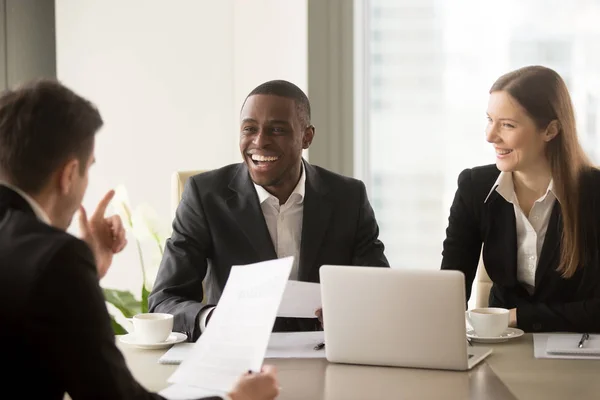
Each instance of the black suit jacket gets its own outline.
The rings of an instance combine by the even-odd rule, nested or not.
[[[26,200],[10,189],[0,185],[0,318],[0,342],[4,344],[1,359],[8,367],[4,368],[2,398],[63,399],[65,392],[73,399],[160,399],[158,395],[149,393],[134,380],[115,342],[103,295],[98,283],[96,266],[92,253],[85,243],[63,231],[53,228],[38,220]],[[25,375],[30,384],[19,384]]]
[[[231,165],[190,178],[186,184],[173,224],[173,234],[167,242],[165,252],[149,302],[150,311],[171,313],[175,315],[175,330],[184,331],[193,341],[199,337],[198,316],[205,307],[217,304],[226,283],[232,265],[243,265],[277,258],[259,202],[257,194],[244,163]],[[298,277],[300,281],[319,282],[319,267],[326,264],[375,266],[388,267],[383,244],[378,239],[379,230],[363,184],[360,180],[341,176],[304,162],[306,180]],[[319,330],[317,319],[288,319],[278,318],[273,329],[277,331]]]
[[[600,225],[600,171],[594,169],[585,172],[582,176],[581,200],[579,208],[582,222],[581,229],[587,254],[581,268],[569,279],[562,278],[557,271],[560,255],[560,246],[562,230],[560,204],[556,200],[550,219],[535,276],[535,291],[531,296],[517,280],[517,250],[516,221],[513,206],[494,190],[484,203],[500,172],[494,165],[464,170],[458,178],[458,188],[451,208],[446,238],[444,242],[442,268],[462,271],[466,275],[467,299],[470,295],[483,243],[483,260],[487,271],[493,283],[489,300],[491,306],[517,309],[517,326],[526,331],[559,331],[600,332],[600,242],[598,232]]]

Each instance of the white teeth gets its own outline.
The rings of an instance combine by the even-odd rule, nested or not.
[[[262,162],[266,162],[270,161],[270,162],[278,160],[279,157],[274,157],[264,156],[256,154],[252,154],[251,156],[252,160]]]
[[[496,149],[496,153],[500,155],[504,155],[508,154],[512,152],[512,150],[506,150],[500,149]]]

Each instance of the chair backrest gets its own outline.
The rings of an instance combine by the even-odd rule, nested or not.
[[[489,299],[490,291],[492,286],[492,282],[487,273],[484,266],[482,257],[480,260],[476,276],[477,286],[476,297],[476,307],[479,308],[484,307],[488,307],[489,303]]]
[[[186,170],[184,171],[177,171],[172,174],[171,181],[171,201],[172,217],[174,218],[176,210],[178,206],[182,196],[185,184],[188,178],[206,171],[202,170]]]

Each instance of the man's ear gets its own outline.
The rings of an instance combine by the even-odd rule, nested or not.
[[[560,123],[556,120],[552,120],[548,125],[545,132],[544,133],[544,140],[545,142],[549,142],[555,138],[560,132]]]
[[[309,125],[309,126],[305,128],[302,141],[302,148],[307,150],[310,146],[313,140],[315,133],[315,128],[313,125]]]
[[[68,161],[58,172],[59,176],[59,182],[60,190],[61,194],[65,195],[70,193],[76,177],[76,174],[79,174],[79,160],[75,158]]]

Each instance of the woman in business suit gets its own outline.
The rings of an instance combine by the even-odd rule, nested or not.
[[[496,164],[463,170],[458,179],[458,188],[451,209],[443,249],[442,269],[461,270],[465,275],[469,298],[483,244],[483,262],[493,283],[489,300],[490,306],[510,309],[510,324],[526,331],[555,331],[600,332],[600,171],[590,164],[578,140],[572,103],[565,83],[555,71],[541,66],[530,66],[511,72],[500,77],[491,88],[487,113],[486,138],[496,149]]]

